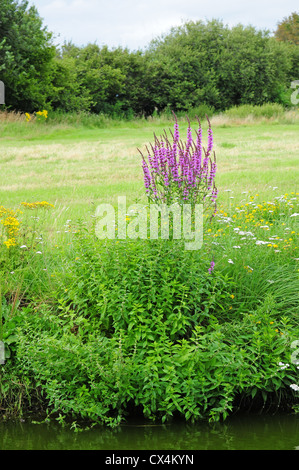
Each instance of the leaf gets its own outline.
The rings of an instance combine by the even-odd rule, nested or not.
[[[7,345],[17,342],[18,338],[16,335],[11,335],[7,338],[5,338],[5,344],[9,344]]]

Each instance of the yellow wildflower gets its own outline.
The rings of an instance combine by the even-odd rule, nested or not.
[[[50,208],[50,207],[54,208],[54,205],[45,201],[41,201],[43,202],[36,202],[32,203],[22,202],[21,204],[26,208],[30,209],[34,209],[43,207],[46,208]]]

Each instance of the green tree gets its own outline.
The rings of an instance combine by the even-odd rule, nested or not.
[[[6,97],[6,106],[16,110],[32,112],[37,109],[46,106],[53,91],[52,82],[52,75],[53,71],[52,62],[55,55],[55,48],[52,43],[52,34],[43,26],[42,21],[35,7],[28,7],[28,0],[23,0],[19,2],[16,0],[1,0],[0,17],[0,72],[1,80],[5,83]]]
[[[92,103],[91,110],[98,113],[107,111],[116,104],[119,93],[122,92],[124,76],[119,68],[114,67],[104,61],[102,55],[100,47],[95,44],[88,44],[87,46],[81,49],[78,55],[77,65],[78,75],[79,79],[83,86],[89,90],[92,98]]]
[[[277,29],[275,33],[276,40],[288,42],[299,45],[299,13],[293,12],[290,16],[285,18],[278,24]]]
[[[154,94],[163,94],[163,100],[158,99],[158,107],[165,105],[171,109],[187,111],[189,108],[203,103],[217,107],[221,107],[221,100],[217,86],[218,79],[217,74],[217,66],[223,45],[223,37],[225,29],[221,22],[213,20],[206,24],[202,21],[185,23],[183,26],[172,28],[169,35],[153,41],[147,51],[148,59],[152,64],[152,71],[159,82],[159,87]],[[160,72],[155,73],[155,66]]]
[[[131,52],[126,48],[116,48],[109,50],[107,46],[100,47],[94,43],[80,48],[70,43],[65,43],[56,59],[55,80],[56,98],[53,102],[53,107],[67,110],[86,109],[96,113],[101,112],[115,116],[142,115],[150,115],[154,111],[155,105],[151,93],[151,76],[144,55],[141,51]]]
[[[281,86],[279,97],[282,103],[289,106],[291,102],[290,96],[293,91],[290,87],[290,83],[295,80],[299,80],[299,13],[293,12],[290,16],[285,18],[278,24],[277,29],[274,36],[279,43],[284,45],[287,51],[289,57],[291,61],[291,67],[288,73],[288,82],[287,86]]]
[[[246,27],[239,25],[230,29],[219,20],[212,20],[205,23],[201,21],[195,22],[189,22],[177,28],[173,28],[168,35],[151,43],[148,52],[148,59],[153,65],[161,64],[164,72],[160,81],[158,93],[164,97],[160,103],[176,110],[184,110],[204,104],[211,106],[219,110],[235,105],[249,103],[257,105],[278,100],[281,89],[286,86],[292,63],[289,50],[271,38],[268,31],[258,31],[252,27]]]
[[[92,103],[92,98],[88,89],[79,81],[76,66],[76,59],[70,56],[62,58],[61,56],[57,56],[53,62],[53,78],[52,82],[53,86],[53,91],[51,97],[51,104],[52,108],[67,112],[90,111]]]
[[[277,101],[279,90],[287,84],[288,73],[291,68],[291,60],[288,52],[284,46],[279,44],[269,36],[269,31],[258,31],[252,27],[246,27],[239,25],[226,31],[225,40],[218,67],[218,75],[219,79],[218,88],[221,94],[223,108],[228,108],[234,105],[245,104],[249,103],[256,105],[260,105],[267,102],[273,102]]]
[[[118,94],[116,103],[119,109],[127,113],[133,112],[138,115],[149,115],[153,113],[155,105],[152,82],[153,79],[152,72],[142,51],[137,51],[131,52],[126,48],[116,48],[110,51],[106,46],[101,49],[101,56],[103,63],[110,66],[114,69],[120,70],[123,78],[122,87]]]

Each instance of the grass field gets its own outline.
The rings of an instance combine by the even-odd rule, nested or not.
[[[145,150],[145,145],[153,141],[153,133],[160,135],[164,129],[173,128],[173,122],[162,122],[158,121],[118,123],[113,127],[100,129],[75,126],[0,121],[0,172],[1,176],[0,197],[2,205],[16,207],[22,200],[27,202],[47,200],[55,205],[55,217],[69,218],[80,217],[94,211],[94,206],[101,202],[117,203],[117,196],[126,194],[128,202],[144,199],[143,180],[140,156],[137,149]],[[227,199],[226,189],[234,192],[229,195],[238,200],[243,192],[257,193],[266,198],[276,194],[283,194],[298,190],[299,121],[295,120],[287,124],[274,121],[235,123],[215,117],[212,121],[218,168],[217,179],[220,201]],[[179,126],[184,136],[186,128],[186,122],[182,121]],[[202,126],[206,130],[206,121]]]

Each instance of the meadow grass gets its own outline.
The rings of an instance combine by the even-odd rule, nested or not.
[[[117,203],[116,195],[125,195],[129,201],[144,200],[143,179],[140,156],[137,147],[144,151],[147,144],[153,141],[153,133],[160,135],[164,129],[173,128],[173,122],[159,119],[114,123],[115,127],[99,128],[89,128],[79,125],[24,122],[18,117],[18,121],[0,120],[0,168],[1,176],[0,199],[3,206],[15,207],[22,201],[46,200],[52,203],[58,208],[54,215],[55,219],[64,207],[68,218],[79,217],[93,210],[93,206],[102,202]],[[299,122],[295,120],[285,124],[282,118],[274,120],[252,120],[228,118],[224,115],[212,118],[216,154],[218,167],[217,182],[221,201],[227,199],[225,191],[229,189],[234,192],[229,196],[238,199],[243,192],[260,193],[262,197],[271,197],[274,191],[281,193],[298,191]],[[180,126],[184,134],[186,130],[187,123],[181,120]],[[204,133],[207,128],[205,120],[203,122]]]

